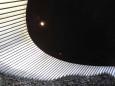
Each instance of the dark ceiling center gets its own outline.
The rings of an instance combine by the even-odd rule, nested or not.
[[[92,2],[77,0],[30,0],[28,1],[27,14],[27,20],[28,30],[30,35],[32,39],[38,47],[48,54],[55,57],[56,58],[66,61],[79,64],[96,65],[115,65],[114,60],[115,62],[115,32],[114,15],[113,10],[114,10],[113,6],[114,6],[111,1],[103,0],[102,1],[104,2],[98,1],[92,1]]]

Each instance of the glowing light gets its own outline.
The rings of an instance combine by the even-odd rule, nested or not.
[[[45,22],[41,21],[40,24],[41,26],[45,26]]]

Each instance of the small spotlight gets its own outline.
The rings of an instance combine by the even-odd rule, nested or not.
[[[41,26],[45,26],[45,22],[41,21],[40,24]]]

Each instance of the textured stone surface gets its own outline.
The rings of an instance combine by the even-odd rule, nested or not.
[[[16,85],[21,86],[115,86],[115,77],[112,76],[108,74],[99,74],[101,75],[89,76],[78,76],[80,75],[74,76],[75,75],[71,76],[67,76],[54,80],[49,81],[37,80],[31,80],[19,78],[18,79],[15,77],[11,77],[3,75],[1,75],[1,79],[2,78],[4,83],[3,84],[2,82],[3,86],[7,86],[7,85],[11,86],[15,85],[13,86],[18,86]]]

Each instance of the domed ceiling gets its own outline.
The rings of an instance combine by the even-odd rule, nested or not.
[[[74,59],[74,55],[76,56],[77,54],[73,52],[67,54],[67,52],[74,51],[74,46],[77,42],[72,45],[72,44],[69,40],[74,41],[74,40],[70,38],[73,37],[73,35],[68,39],[69,35],[65,34],[67,41],[63,41],[63,30],[61,30],[62,27],[66,27],[64,26],[66,25],[68,31],[71,25],[71,27],[76,26],[77,28],[77,23],[76,25],[75,21],[71,21],[69,25],[69,21],[64,21],[67,20],[68,15],[64,17],[62,16],[58,18],[55,14],[56,17],[44,15],[46,11],[45,12],[42,11],[47,7],[47,3],[42,4],[45,1],[41,1],[41,5],[40,3],[35,2],[38,0],[32,0],[34,1],[29,0],[29,2],[26,0],[0,0],[0,73],[8,74],[17,76],[35,79],[49,80],[58,78],[63,76],[70,75],[83,75],[87,76],[92,75],[103,73],[107,73],[111,74],[115,76],[115,70],[114,66],[91,66],[94,65],[101,65],[101,64],[93,63],[89,66],[90,65],[83,65],[85,60],[88,61],[87,58],[83,57],[77,57],[75,59],[76,59],[74,63],[72,63],[71,57],[72,58]],[[103,61],[105,64],[102,65],[113,65],[114,61],[109,63],[106,63],[107,62],[104,57]],[[36,10],[32,9],[33,5],[34,2],[36,7],[42,6],[45,8],[40,8]],[[49,9],[50,10],[52,11],[53,2],[51,1]],[[63,12],[62,8],[63,4],[60,4],[60,9]],[[80,50],[81,45],[78,49],[75,46],[76,51]],[[26,14],[26,10],[27,4],[28,2],[27,15]],[[69,56],[70,58],[65,59],[64,55],[65,56]],[[101,32],[103,32],[104,31],[100,30],[99,34],[101,37]],[[65,51],[63,47],[65,47],[69,50]],[[68,46],[68,43],[65,42],[69,42],[72,46]],[[56,25],[54,24],[62,24],[61,27],[59,25],[54,26]],[[68,18],[68,19],[72,20],[72,14],[70,18]],[[60,28],[61,29],[55,29],[56,26],[59,26],[56,28]],[[41,14],[37,14],[38,10]],[[72,29],[71,31],[70,29],[70,33],[73,33]],[[82,23],[81,27],[85,26]],[[61,46],[63,45],[64,42],[66,46]],[[68,12],[66,9],[64,13]],[[55,10],[55,12],[59,13],[59,12]],[[57,34],[54,34],[55,30]],[[82,64],[76,64],[78,63],[76,62],[80,63]],[[78,18],[77,22],[80,19]],[[80,54],[78,55],[83,55],[84,54]],[[75,31],[74,35],[76,35]],[[82,41],[78,43],[82,43]],[[76,61],[80,59],[80,61]],[[62,31],[62,33],[59,32]],[[27,18],[27,23],[26,21]],[[81,31],[84,29],[80,30]],[[92,34],[94,37],[93,33]],[[31,35],[34,34],[36,35]],[[100,63],[100,59],[99,62]]]

